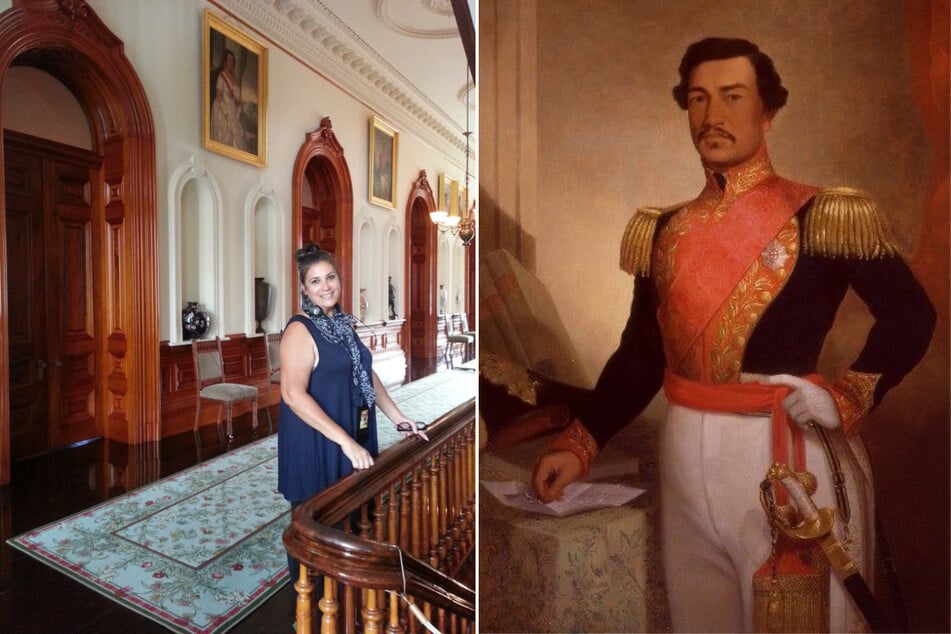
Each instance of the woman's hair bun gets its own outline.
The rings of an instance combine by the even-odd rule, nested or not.
[[[319,245],[312,243],[297,250],[295,254],[295,260],[299,263],[313,257],[321,252]]]

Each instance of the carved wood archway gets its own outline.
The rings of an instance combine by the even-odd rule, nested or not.
[[[417,179],[413,184],[406,206],[406,256],[407,288],[404,293],[404,305],[408,306],[408,321],[410,348],[408,356],[410,368],[409,375],[411,380],[435,372],[437,362],[436,323],[437,298],[436,279],[436,228],[430,218],[430,213],[436,209],[435,198],[425,170],[421,170]]]
[[[160,440],[160,430],[157,224],[154,126],[146,94],[118,39],[84,1],[14,0],[13,7],[0,16],[0,86],[12,65],[32,66],[50,74],[66,86],[84,109],[90,126],[94,153],[102,157],[101,182],[94,184],[103,192],[91,226],[95,239],[100,240],[102,257],[93,263],[93,302],[97,322],[88,334],[94,341],[97,362],[95,402],[87,405],[94,412],[98,428],[106,438],[134,444]],[[0,284],[0,410],[0,484],[10,480],[10,429],[8,316],[5,184],[0,178]],[[0,149],[0,171],[5,167]]]
[[[344,275],[344,284],[353,282],[353,205],[352,182],[343,148],[333,132],[330,117],[323,117],[318,128],[307,134],[295,161],[292,184],[292,215],[293,249],[298,249],[307,241],[313,241],[334,255],[338,268]],[[295,268],[292,277],[295,281],[291,310],[292,314],[297,311],[299,300]],[[350,312],[352,293],[344,292],[341,297],[341,307]],[[309,186],[310,194],[305,196],[304,183]]]

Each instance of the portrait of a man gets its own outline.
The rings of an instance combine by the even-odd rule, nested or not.
[[[528,372],[531,398],[485,371],[479,394],[489,440],[480,464],[528,480],[540,501],[558,500],[572,483],[602,478],[614,444],[625,447],[627,466],[649,497],[626,508],[542,521],[493,505],[480,519],[480,607],[486,632],[519,626],[542,631],[726,631],[883,628],[948,629],[948,292],[947,115],[946,54],[948,22],[923,2],[764,3],[748,1],[707,5],[593,0],[581,3],[527,3],[516,10],[499,1],[482,5],[483,76],[481,100],[498,104],[491,121],[480,121],[480,256],[489,263],[505,252],[518,276],[545,288],[567,334],[547,359],[524,354],[539,328],[527,289],[519,312],[498,310],[527,288],[484,269],[502,300],[485,292],[480,330],[509,328],[508,337],[481,340],[480,359],[501,357]],[[813,516],[809,504],[829,509],[847,553],[873,598],[851,590],[820,551],[792,547],[783,528],[802,527]],[[516,425],[549,433],[527,453],[493,444],[493,434]],[[557,353],[573,360],[582,381],[568,382],[550,372]],[[529,41],[537,52],[511,71],[504,61]],[[810,574],[822,585],[809,597],[790,590]],[[578,608],[593,599],[602,610]],[[568,28],[573,46],[562,46]]]

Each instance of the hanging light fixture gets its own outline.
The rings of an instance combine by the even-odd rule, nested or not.
[[[475,236],[475,209],[476,203],[474,197],[470,206],[468,201],[469,185],[469,167],[471,130],[469,130],[469,99],[470,87],[468,81],[468,66],[467,66],[465,103],[466,111],[466,128],[464,135],[466,139],[465,158],[465,194],[464,199],[460,200],[462,204],[457,215],[445,210],[437,210],[430,213],[431,220],[441,232],[449,231],[454,235],[458,235],[464,247],[470,245]]]

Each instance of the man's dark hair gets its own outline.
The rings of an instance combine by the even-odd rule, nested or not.
[[[744,39],[734,38],[707,38],[689,45],[679,66],[680,83],[673,88],[672,95],[682,109],[686,109],[689,75],[694,68],[703,62],[741,57],[748,57],[755,70],[758,90],[766,112],[775,113],[786,104],[788,92],[782,83],[771,58],[760,50],[757,45]]]

